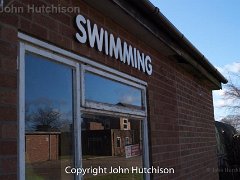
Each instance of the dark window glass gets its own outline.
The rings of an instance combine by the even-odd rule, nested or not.
[[[104,103],[121,106],[123,107],[132,108],[143,109],[142,104],[142,93],[141,89],[136,88],[107,78],[88,72],[86,72],[85,75],[85,92],[86,100],[89,101],[99,102]]]
[[[82,114],[82,148],[83,168],[98,167],[107,168],[107,173],[102,173],[95,176],[91,173],[84,175],[84,178],[89,179],[99,180],[108,179],[132,179],[139,180],[143,179],[143,175],[124,171],[116,174],[110,174],[111,168],[117,168],[120,166],[127,169],[131,170],[131,167],[137,167],[142,168],[142,147],[141,120],[129,119],[128,122],[130,125],[126,131],[123,127],[125,117],[118,117],[98,115],[86,114]],[[127,144],[132,144],[130,145],[125,145],[124,140],[126,139]],[[105,126],[108,125],[108,128]]]
[[[121,138],[119,137],[117,137],[117,147],[120,147],[121,145]]]
[[[129,145],[129,137],[126,137],[125,140],[125,145]]]
[[[25,143],[26,151],[25,155],[26,169],[26,179],[32,180],[35,179],[47,180],[58,179],[73,179],[73,176],[65,173],[65,167],[69,165],[73,165],[73,145],[74,147],[73,140],[73,69],[67,66],[50,61],[43,57],[27,53],[25,60],[25,110]]]

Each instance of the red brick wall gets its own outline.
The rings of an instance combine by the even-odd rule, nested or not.
[[[16,179],[17,165],[17,72],[16,68],[17,48],[17,27],[16,29],[17,18],[12,16],[8,17],[0,13],[0,179]]]
[[[29,134],[25,136],[26,140],[25,144],[26,149],[26,153],[25,154],[27,163],[31,163],[42,162],[50,160],[58,160],[58,159],[60,155],[58,150],[59,148],[59,135],[49,134]]]
[[[82,14],[110,32],[121,37],[121,38],[140,50],[151,56],[153,67],[153,75],[149,76],[134,69],[97,51],[93,48],[77,43],[74,37],[76,30],[74,27],[74,19],[76,14],[4,14],[0,14],[0,118],[0,179],[16,179],[17,165],[17,75],[16,65],[17,53],[17,31],[21,31],[65,49],[81,55],[89,57],[93,60],[114,68],[123,72],[141,79],[148,83],[148,91],[150,143],[150,153],[153,165],[158,165],[162,167],[175,167],[175,174],[171,175],[154,175],[152,179],[195,179],[218,179],[218,174],[208,170],[208,168],[216,168],[217,164],[215,150],[215,141],[213,111],[211,91],[207,86],[192,75],[187,73],[167,57],[150,48],[136,37],[128,32],[110,19],[88,6],[82,0],[72,0],[70,1],[63,1],[67,4],[80,7]],[[56,3],[59,0],[36,0],[32,1],[28,0],[19,0],[19,5],[24,6],[28,3],[42,4],[47,2]]]
[[[112,138],[112,151],[113,149],[112,155],[115,156],[123,156],[127,155],[125,154],[126,138],[127,136],[129,139],[129,144],[132,144],[133,143],[133,139],[132,138],[134,134],[134,131],[132,130],[125,130],[113,129],[111,130],[112,134],[111,136]],[[120,139],[120,147],[117,147],[117,140],[118,136]]]

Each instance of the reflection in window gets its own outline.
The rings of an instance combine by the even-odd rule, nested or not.
[[[139,89],[119,82],[111,80],[95,74],[86,71],[85,76],[85,92],[86,100],[89,101],[99,102],[104,103],[121,106],[123,107],[132,108],[143,109],[142,100],[142,91]]]
[[[25,65],[25,110],[25,140],[26,150],[25,154],[26,170],[26,179],[48,179],[73,179],[73,177],[65,173],[64,168],[68,165],[73,165],[73,93],[73,71],[70,67],[50,61],[42,57],[31,54],[26,54]]]
[[[143,165],[142,158],[142,145],[141,120],[128,119],[129,127],[127,130],[123,128],[123,123],[126,118],[120,117],[106,116],[100,115],[82,114],[82,148],[83,168],[98,167],[106,167],[109,171],[111,167],[115,168],[120,166],[124,168],[139,167],[140,169]],[[92,174],[88,174],[84,175],[84,179],[92,179],[96,180],[107,179],[134,179],[139,180],[143,179],[143,175],[141,174],[122,173],[118,174],[111,174],[106,173],[95,176]],[[127,145],[124,144],[126,139]]]
[[[129,137],[125,137],[125,146],[128,145],[129,145]]]
[[[117,144],[117,147],[120,147],[121,145],[121,138],[119,137],[117,137],[117,142],[116,140]]]

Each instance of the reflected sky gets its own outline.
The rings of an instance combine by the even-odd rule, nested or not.
[[[32,115],[37,113],[41,108],[42,110],[51,109],[53,112],[61,114],[60,118],[63,119],[72,121],[72,110],[73,106],[72,97],[72,85],[73,87],[72,81],[73,71],[71,67],[50,61],[45,58],[33,54],[27,53],[25,57],[26,60],[25,65],[25,89],[26,111],[26,119]],[[26,122],[26,129],[28,126],[27,122]]]
[[[115,105],[119,103],[127,104],[141,107],[142,105],[141,90],[125,84],[105,78],[86,71],[85,76],[85,92],[86,100],[111,104]]]

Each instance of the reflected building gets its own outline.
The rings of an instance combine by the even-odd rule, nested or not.
[[[26,155],[26,163],[32,163],[48,161],[57,160],[59,159],[59,152],[60,132],[33,132],[31,133],[26,133],[25,137]]]
[[[102,156],[125,156],[125,146],[130,145],[136,144],[140,145],[140,133],[139,131],[140,127],[140,123],[122,117],[118,118],[103,116],[91,117],[93,116],[85,116],[83,123],[82,132],[82,142],[85,146],[82,147],[83,156],[89,155]]]

